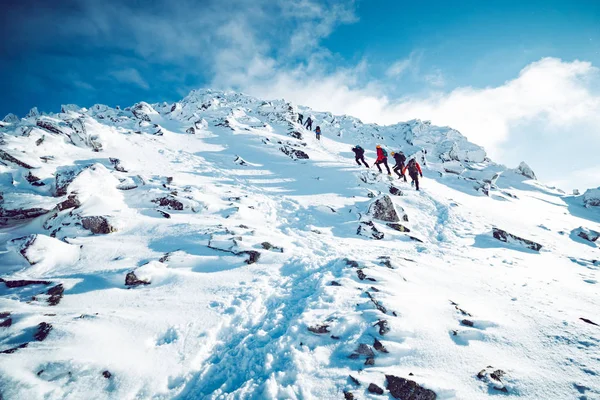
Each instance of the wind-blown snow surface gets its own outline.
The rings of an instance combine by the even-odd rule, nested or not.
[[[197,90],[177,104],[138,104],[122,111],[99,105],[86,110],[69,104],[62,113],[7,120],[1,126],[0,169],[0,274],[7,282],[23,279],[48,281],[15,288],[0,282],[0,352],[30,344],[0,357],[0,391],[2,399],[200,399],[233,398],[282,399],[341,399],[346,391],[358,398],[380,398],[366,390],[371,382],[385,389],[386,374],[410,379],[435,392],[438,399],[482,399],[498,395],[536,399],[600,398],[600,327],[598,274],[600,241],[591,240],[600,229],[599,207],[584,207],[582,196],[568,196],[488,160],[483,149],[466,141],[458,132],[419,121],[384,127],[300,108],[304,116],[313,113],[324,134],[321,141],[295,123],[298,109],[283,101],[264,102],[238,94]],[[397,179],[392,183],[404,194],[391,196],[399,218],[395,229],[367,214],[370,204],[390,191],[390,179],[356,165],[350,147],[361,143],[372,163],[375,144],[418,157],[424,168],[421,193]],[[505,243],[492,236],[493,227],[543,246],[538,252],[511,236]],[[507,373],[496,382],[476,378],[488,365]],[[50,305],[48,289],[62,283],[65,292],[57,305]],[[53,326],[44,341],[33,338],[41,321]],[[373,348],[377,338],[388,353]]]

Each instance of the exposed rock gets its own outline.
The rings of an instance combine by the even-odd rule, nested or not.
[[[348,259],[349,258],[345,258],[344,260],[346,264],[347,265],[353,268],[359,268],[359,263],[357,261]]]
[[[0,322],[0,328],[7,328],[11,326],[12,324],[12,318],[8,317],[1,321]]]
[[[385,307],[371,295],[371,293],[367,291],[366,293],[367,295],[378,310],[385,314],[387,313],[387,311]]]
[[[35,334],[34,333],[34,337],[37,341],[41,341],[45,340],[53,328],[54,327],[50,324],[45,322],[41,322],[37,327],[37,330]]]
[[[27,114],[25,118],[31,118],[40,116],[40,112],[39,112],[37,107],[34,107],[30,109],[30,110]]]
[[[410,232],[410,230],[411,229],[407,228],[401,224],[395,223],[387,223],[386,225],[391,228],[397,231],[402,232]]]
[[[3,319],[9,317],[11,314],[11,312],[0,312],[0,319]]]
[[[46,184],[42,182],[41,182],[40,178],[32,174],[31,171],[25,177],[28,182],[34,186],[43,186]]]
[[[412,236],[409,235],[409,238],[414,241],[421,243],[423,243],[423,240],[420,239],[416,237]]]
[[[592,325],[599,326],[598,324],[586,318],[582,318],[584,317],[580,318],[581,321],[582,319],[582,321]]]
[[[344,392],[344,400],[353,400],[355,399],[353,394],[352,393],[348,391],[344,391],[343,394]]]
[[[63,196],[67,194],[67,188],[82,171],[88,167],[65,167],[58,170],[55,175],[55,197]]]
[[[14,157],[9,154],[3,150],[0,150],[0,159],[10,163],[12,163],[24,168],[28,169],[32,169],[33,167],[26,163],[21,161]]]
[[[375,337],[373,347],[378,351],[384,353],[389,353],[389,352],[381,342],[376,338]]]
[[[389,191],[390,194],[398,196],[402,196],[405,194],[400,189],[394,186],[390,186]]]
[[[595,207],[600,206],[600,187],[599,187],[595,189],[587,189],[583,196],[583,202],[586,207]]]
[[[184,209],[183,203],[176,199],[171,197],[161,197],[163,198],[159,198],[152,200],[152,202],[157,203],[162,207],[165,207],[172,210],[176,210],[180,211]]]
[[[361,221],[357,230],[357,235],[363,236],[377,240],[380,240],[384,238],[384,234],[377,229],[372,221]]]
[[[8,289],[23,287],[31,285],[49,285],[53,282],[48,281],[36,280],[16,280],[8,281],[1,278],[0,279],[0,283],[4,283]]]
[[[88,216],[82,218],[82,222],[84,229],[90,230],[93,234],[108,234],[117,231],[108,221],[106,217],[100,216]]]
[[[136,118],[142,121],[151,122],[150,114],[157,113],[149,104],[144,102],[140,102],[132,106],[130,110],[134,116]]]
[[[308,329],[309,331],[314,333],[317,334],[323,334],[330,333],[329,329],[329,325],[319,325],[315,326],[309,326]]]
[[[63,297],[64,293],[64,288],[62,284],[58,284],[47,291],[47,294],[50,296],[47,301],[50,306],[56,306],[60,302]]]
[[[402,400],[435,400],[437,397],[436,393],[429,389],[426,389],[422,387],[414,381],[391,375],[386,375],[387,384],[386,387],[394,398]]]
[[[0,354],[11,354],[15,352],[20,349],[27,348],[29,343],[24,343],[20,345],[6,350],[0,351]]]
[[[283,145],[280,149],[283,153],[289,156],[293,159],[309,159],[309,158],[308,154],[301,150],[297,149],[295,149],[287,145]]]
[[[161,214],[164,218],[169,219],[171,218],[171,215],[161,210],[156,210],[157,212]]]
[[[121,163],[120,159],[111,157],[110,156],[109,161],[113,166],[114,169],[119,172],[127,172],[127,171],[121,164]]]
[[[65,134],[64,133],[57,125],[52,122],[45,120],[38,120],[37,122],[36,120],[36,125],[40,128],[41,128],[49,132],[61,135]]]
[[[367,390],[369,391],[367,392],[373,393],[378,395],[382,395],[384,392],[384,390],[375,384],[374,383],[370,383]]]
[[[350,381],[356,385],[356,386],[360,386],[361,385],[359,380],[354,377],[351,375],[349,375],[349,377]]]
[[[57,205],[57,209],[60,211],[66,210],[67,209],[76,208],[80,207],[81,203],[80,202],[77,198],[76,194],[70,194],[67,199]]]
[[[391,222],[399,222],[400,219],[392,201],[389,195],[384,195],[372,202],[367,213],[374,218],[382,221]]]
[[[102,376],[107,379],[109,379],[113,376],[112,375],[108,370],[106,370],[102,372]]]
[[[128,286],[150,285],[150,282],[146,280],[142,280],[138,279],[138,278],[133,270],[126,275],[125,281],[125,285]]]
[[[530,240],[524,239],[520,237],[511,234],[503,230],[497,228],[493,228],[493,237],[503,242],[515,241],[522,244],[526,247],[535,251],[539,251],[543,246],[539,244]]]
[[[186,133],[191,134],[195,134],[195,128],[193,127],[191,127],[187,129],[186,132]]]
[[[373,326],[378,326],[379,328],[379,334],[383,336],[384,335],[390,331],[387,320],[380,320]]]
[[[473,327],[474,326],[474,322],[471,321],[466,319],[463,319],[461,322],[461,324],[469,327]]]
[[[245,160],[238,156],[236,156],[235,160],[234,158],[234,163],[243,166],[247,166],[248,164]]]
[[[43,209],[39,208],[23,209],[8,210],[0,207],[0,226],[10,225],[28,220],[33,219],[50,212],[50,210]]]
[[[363,355],[367,357],[374,357],[374,353],[370,346],[366,344],[362,343],[360,343],[358,347],[354,352],[360,355]]]
[[[237,255],[241,255],[245,254],[248,255],[248,259],[245,262],[250,265],[255,263],[259,261],[261,254],[257,251],[251,250],[247,250],[249,251],[243,251],[235,254]]]
[[[357,275],[360,280],[364,280],[367,276],[366,275],[362,269],[358,269],[357,271]]]
[[[581,227],[576,229],[573,232],[577,234],[577,236],[581,238],[590,242],[596,242],[600,237],[600,233],[593,230],[588,229]]]
[[[487,383],[492,389],[507,393],[508,391],[505,385],[502,381],[502,378],[507,374],[502,370],[498,369],[494,369],[492,366],[488,366],[477,374],[477,378]]]
[[[365,361],[364,365],[371,366],[375,365],[375,361],[374,357],[367,357]]]
[[[537,179],[535,174],[531,168],[524,162],[521,162],[517,168],[516,168],[515,172],[528,178],[535,180]]]
[[[45,140],[45,135],[42,135],[41,137],[36,140],[36,143],[35,141],[36,146],[40,146]]]
[[[272,251],[279,252],[283,253],[283,248],[276,246],[273,245],[268,242],[265,242],[261,243],[262,248],[266,250],[270,250]]]
[[[339,282],[335,281],[331,281],[331,286],[342,286]]]
[[[289,137],[290,136],[296,139],[303,140],[303,134],[297,131],[293,131],[289,133]]]

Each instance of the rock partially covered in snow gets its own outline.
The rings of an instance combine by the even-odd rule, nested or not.
[[[400,218],[389,195],[385,194],[373,201],[370,206],[367,214],[375,219],[387,222],[399,222]]]
[[[391,396],[396,399],[405,400],[436,400],[437,396],[435,392],[429,389],[424,388],[414,381],[391,375],[386,375],[387,384],[386,387],[390,392]]]
[[[81,107],[78,106],[74,104],[63,104],[65,105],[61,105],[61,113],[65,113],[74,112],[78,113],[82,111]]]
[[[482,370],[478,373],[477,378],[487,383],[491,389],[507,393],[508,390],[502,380],[506,374],[503,370],[493,368],[491,365]]]
[[[521,162],[517,168],[516,168],[515,172],[528,178],[535,180],[537,179],[535,174],[531,168],[524,162]]]
[[[160,278],[165,276],[168,272],[166,265],[161,262],[157,261],[152,261],[132,271],[127,274],[125,284],[129,286],[147,285],[152,283],[156,283]]]
[[[26,116],[26,118],[34,118],[40,116],[40,114],[37,107],[32,107]]]
[[[11,240],[8,245],[10,249],[21,254],[30,265],[40,265],[46,268],[51,268],[58,265],[73,264],[79,260],[80,250],[79,246],[69,244],[48,236],[40,234],[35,234]]]
[[[589,207],[596,206],[594,207],[600,206],[600,187],[599,187],[595,189],[589,189],[584,193],[583,198],[584,206]]]
[[[100,216],[87,216],[82,218],[82,224],[84,228],[90,231],[95,234],[108,234],[116,231],[116,227],[115,229],[109,222],[106,217]]]
[[[493,237],[503,242],[516,242],[521,244],[526,247],[535,251],[539,251],[542,247],[542,245],[527,239],[525,239],[509,233],[501,229],[497,228],[493,228]]]
[[[596,231],[592,230],[581,227],[576,229],[572,232],[575,234],[579,237],[590,242],[596,242],[600,237],[600,233]]]
[[[138,119],[143,120],[141,121],[151,122],[151,116],[158,115],[158,112],[151,107],[148,103],[144,102],[140,102],[131,107],[131,111],[134,116]]]
[[[10,123],[12,124],[14,123],[18,123],[20,120],[18,116],[12,113],[8,113],[3,119],[2,122]]]

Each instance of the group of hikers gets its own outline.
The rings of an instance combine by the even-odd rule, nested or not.
[[[413,157],[406,164],[406,156],[400,151],[398,152],[391,152],[391,156],[395,159],[395,164],[393,170],[398,176],[399,179],[403,179],[407,183],[406,172],[407,170],[412,180],[411,185],[415,186],[417,191],[419,191],[419,177],[423,177],[421,166]],[[388,175],[392,176],[391,171],[387,161],[388,155],[387,151],[380,145],[376,145],[377,157],[375,164],[381,174],[383,172],[380,166],[382,164],[387,168]],[[364,164],[365,167],[370,168],[364,157],[365,150],[360,145],[356,145],[352,150],[355,154],[355,159],[358,165]]]
[[[304,123],[303,120],[304,116],[300,113],[298,116],[298,123],[305,127],[307,129],[312,131],[313,117],[311,116],[308,117]],[[320,140],[321,136],[321,130],[320,126],[315,127],[316,140]]]
[[[422,169],[418,162],[413,157],[406,164],[406,156],[401,151],[397,152],[390,152],[395,161],[393,171],[397,174],[399,179],[403,178],[407,183],[406,172],[407,170],[412,180],[411,185],[416,187],[416,190],[419,191],[419,177],[423,177]],[[383,172],[380,166],[382,163],[386,168],[389,176],[392,176],[391,171],[387,161],[388,153],[381,145],[376,145],[377,157],[374,165],[378,167],[379,173]],[[365,167],[370,168],[364,157],[365,150],[360,145],[356,145],[352,150],[355,154],[355,159],[358,165],[364,164]],[[298,113],[298,123],[307,129],[312,131],[312,125],[314,121],[314,117],[310,116],[303,122],[304,116]],[[318,125],[315,129],[316,139],[320,141],[321,135],[321,129]]]

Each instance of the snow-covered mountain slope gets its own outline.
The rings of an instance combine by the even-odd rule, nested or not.
[[[2,399],[304,399],[383,398],[420,399],[483,399],[498,395],[536,399],[599,399],[600,395],[600,302],[598,286],[600,213],[592,193],[573,197],[539,183],[526,163],[513,170],[491,162],[482,150],[454,130],[416,121],[386,127],[363,123],[351,117],[319,113],[281,101],[261,101],[242,94],[197,90],[176,104],[138,104],[122,110],[99,105],[84,109],[68,104],[58,114],[42,115],[35,109],[22,120],[9,115],[0,126],[0,334],[0,394]],[[390,152],[401,150],[421,161],[424,172],[419,193],[406,183],[356,165],[350,148],[357,143],[367,149],[366,160],[372,164],[377,142]],[[314,116],[323,133],[322,141],[296,123],[298,113]]]

